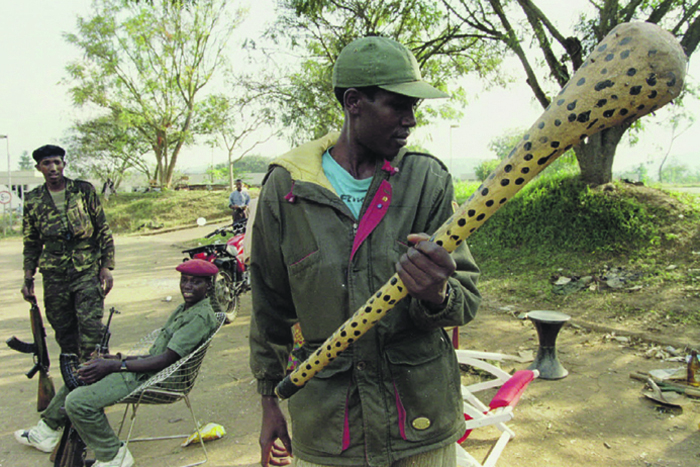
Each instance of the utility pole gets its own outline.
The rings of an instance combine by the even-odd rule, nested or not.
[[[456,124],[452,124],[449,129],[449,170],[453,177],[454,178],[455,178],[455,174],[453,172],[453,139],[452,135],[453,129],[458,128],[460,127]]]
[[[9,204],[10,206],[10,221],[9,225],[10,227],[10,231],[12,231],[13,221],[13,216],[12,199],[13,195],[11,173],[10,157],[9,146],[9,135],[0,135],[0,139],[5,139],[6,141],[7,164],[8,184],[8,189],[10,192],[11,199]]]

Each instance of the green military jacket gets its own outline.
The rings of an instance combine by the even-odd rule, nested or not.
[[[113,269],[115,265],[115,252],[113,238],[102,207],[95,189],[90,183],[66,178],[65,199],[65,217],[61,216],[45,184],[38,187],[28,193],[24,201],[23,229],[24,245],[24,270],[34,270],[38,267],[42,272],[59,273],[73,269],[78,272],[87,270],[96,266]]]
[[[355,218],[328,181],[321,166],[322,153],[336,142],[337,135],[330,135],[298,148],[272,162],[259,199],[254,226],[251,265],[253,308],[250,336],[251,366],[261,394],[270,396],[283,375],[293,341],[290,326],[299,321],[306,343],[297,356],[302,360],[313,352],[395,273],[395,264],[407,249],[408,233],[433,232],[453,214],[453,190],[451,177],[442,163],[430,155],[401,152],[391,161],[379,162],[359,218]],[[398,459],[454,443],[464,431],[458,363],[444,326],[462,325],[474,318],[480,299],[476,286],[478,270],[465,243],[453,254],[458,270],[448,281],[452,290],[445,308],[436,313],[409,296],[401,301],[378,323],[289,399],[294,454],[304,460],[320,464],[347,465],[385,465]]]

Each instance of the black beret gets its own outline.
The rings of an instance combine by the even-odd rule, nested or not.
[[[47,157],[60,156],[62,159],[65,155],[65,150],[59,146],[53,145],[45,145],[33,151],[32,156],[37,163],[42,159]]]

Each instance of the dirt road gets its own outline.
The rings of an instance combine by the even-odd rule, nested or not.
[[[516,410],[516,418],[511,424],[518,437],[509,443],[498,465],[527,467],[562,466],[700,467],[700,406],[696,400],[689,400],[682,411],[665,409],[641,396],[642,383],[629,379],[629,372],[677,366],[641,356],[647,348],[607,338],[604,333],[566,326],[557,340],[561,361],[571,374],[560,381],[539,380],[531,384]],[[244,467],[258,465],[259,406],[254,381],[249,372],[247,338],[250,309],[250,295],[243,298],[241,313],[234,323],[223,328],[212,345],[190,399],[201,423],[217,422],[225,427],[228,434],[222,439],[207,444],[211,466]],[[173,268],[181,259],[181,242],[198,237],[214,228],[210,226],[199,230],[188,230],[155,236],[116,238],[118,267],[115,273],[115,287],[105,302],[123,312],[113,319],[112,351],[127,350],[143,335],[161,325],[179,301],[178,278]],[[2,402],[0,406],[0,467],[50,466],[47,455],[15,444],[13,431],[36,423],[36,382],[23,376],[31,364],[29,357],[15,353],[3,346],[0,351]],[[476,321],[462,328],[460,343],[466,348],[511,353],[537,349],[537,336],[530,322],[516,319],[512,310],[504,310],[487,298]],[[0,302],[4,305],[0,317],[0,337],[30,338],[27,304],[20,299],[21,273],[21,241],[0,241]],[[192,429],[185,403],[164,407],[143,407],[134,429],[136,435],[190,433]],[[130,446],[139,466],[175,466],[196,460],[202,453],[198,447],[180,448],[178,439],[151,443],[136,443]],[[474,432],[464,446],[481,461],[496,430],[487,429]],[[49,343],[52,359],[52,375],[57,386],[61,384],[57,362],[58,350],[49,329]],[[113,425],[117,427],[124,409],[120,406],[107,412]],[[513,364],[504,368],[523,368],[527,364]]]

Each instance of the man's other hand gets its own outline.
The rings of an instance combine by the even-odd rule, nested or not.
[[[109,293],[113,286],[113,277],[111,271],[107,268],[102,267],[100,270],[99,275],[99,279],[104,292],[105,297]]]
[[[259,441],[261,449],[261,464],[263,467],[276,466],[283,466],[291,464],[291,459],[292,451],[291,440],[288,433],[287,424],[276,397],[272,396],[262,396],[262,426]]]

